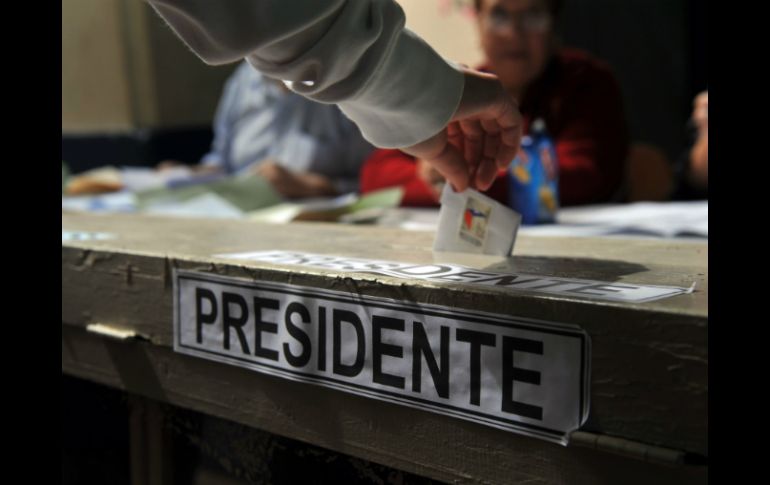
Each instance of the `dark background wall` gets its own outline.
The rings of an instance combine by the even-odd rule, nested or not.
[[[685,126],[690,114],[692,99],[699,92],[707,88],[707,2],[703,0],[565,0],[561,24],[562,39],[566,45],[583,48],[610,63],[621,85],[632,141],[650,143],[663,149],[670,158],[675,158],[683,148],[686,138]]]

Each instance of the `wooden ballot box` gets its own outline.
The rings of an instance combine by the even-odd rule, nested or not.
[[[708,323],[708,244],[703,242],[619,238],[519,237],[511,258],[432,252],[433,233],[318,223],[267,225],[243,221],[116,215],[62,214],[62,372],[146,398],[438,480],[463,483],[704,483],[707,471]]]

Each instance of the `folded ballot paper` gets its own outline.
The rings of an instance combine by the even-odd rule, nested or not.
[[[438,227],[433,249],[435,251],[462,252],[507,256],[511,254],[521,220],[521,215],[508,207],[472,189],[467,189],[462,192],[456,192],[447,183],[442,193]]]

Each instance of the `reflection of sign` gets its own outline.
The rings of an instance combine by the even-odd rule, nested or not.
[[[584,422],[589,412],[590,342],[586,332],[574,326],[479,312],[459,311],[451,307],[406,302],[337,291],[232,278],[187,271],[174,271],[174,351],[213,360],[296,381],[311,383],[371,398],[426,410],[566,445],[568,434]]]
[[[542,276],[476,269],[452,264],[415,264],[284,251],[262,251],[258,252],[223,254],[215,256],[229,259],[257,261],[268,263],[323,268],[340,272],[366,273],[413,280],[423,280],[435,283],[453,282],[530,292],[610,301],[633,302],[644,302],[691,292],[695,287],[687,288],[664,286],[640,285],[624,282],[620,283],[568,278]]]

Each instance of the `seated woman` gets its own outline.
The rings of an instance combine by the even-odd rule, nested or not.
[[[562,2],[558,0],[477,0],[475,5],[478,16],[477,24],[486,61],[481,69],[496,74],[510,95],[518,100],[524,120],[524,134],[528,133],[533,120],[541,118],[554,141],[558,161],[560,202],[564,206],[604,202],[614,197],[621,188],[628,145],[628,133],[619,86],[607,65],[582,51],[560,47],[554,25]],[[437,205],[441,178],[427,165],[397,150],[378,150],[366,161],[361,174],[361,191],[366,192],[393,186],[402,186],[406,189],[402,205],[413,206]],[[508,187],[501,171],[492,187],[486,193],[504,203],[508,200]]]
[[[278,192],[287,197],[308,197],[334,195],[358,190],[359,169],[373,148],[362,136],[356,126],[344,116],[337,106],[315,103],[291,92],[280,82],[265,77],[244,61],[236,70],[226,84],[214,121],[214,138],[211,151],[202,158],[200,169],[236,174],[247,172],[257,173],[266,178]]]
[[[708,91],[704,91],[696,96],[693,102],[693,110],[690,120],[692,139],[690,145],[680,158],[675,167],[675,189],[672,199],[677,200],[701,200],[708,199]]]

